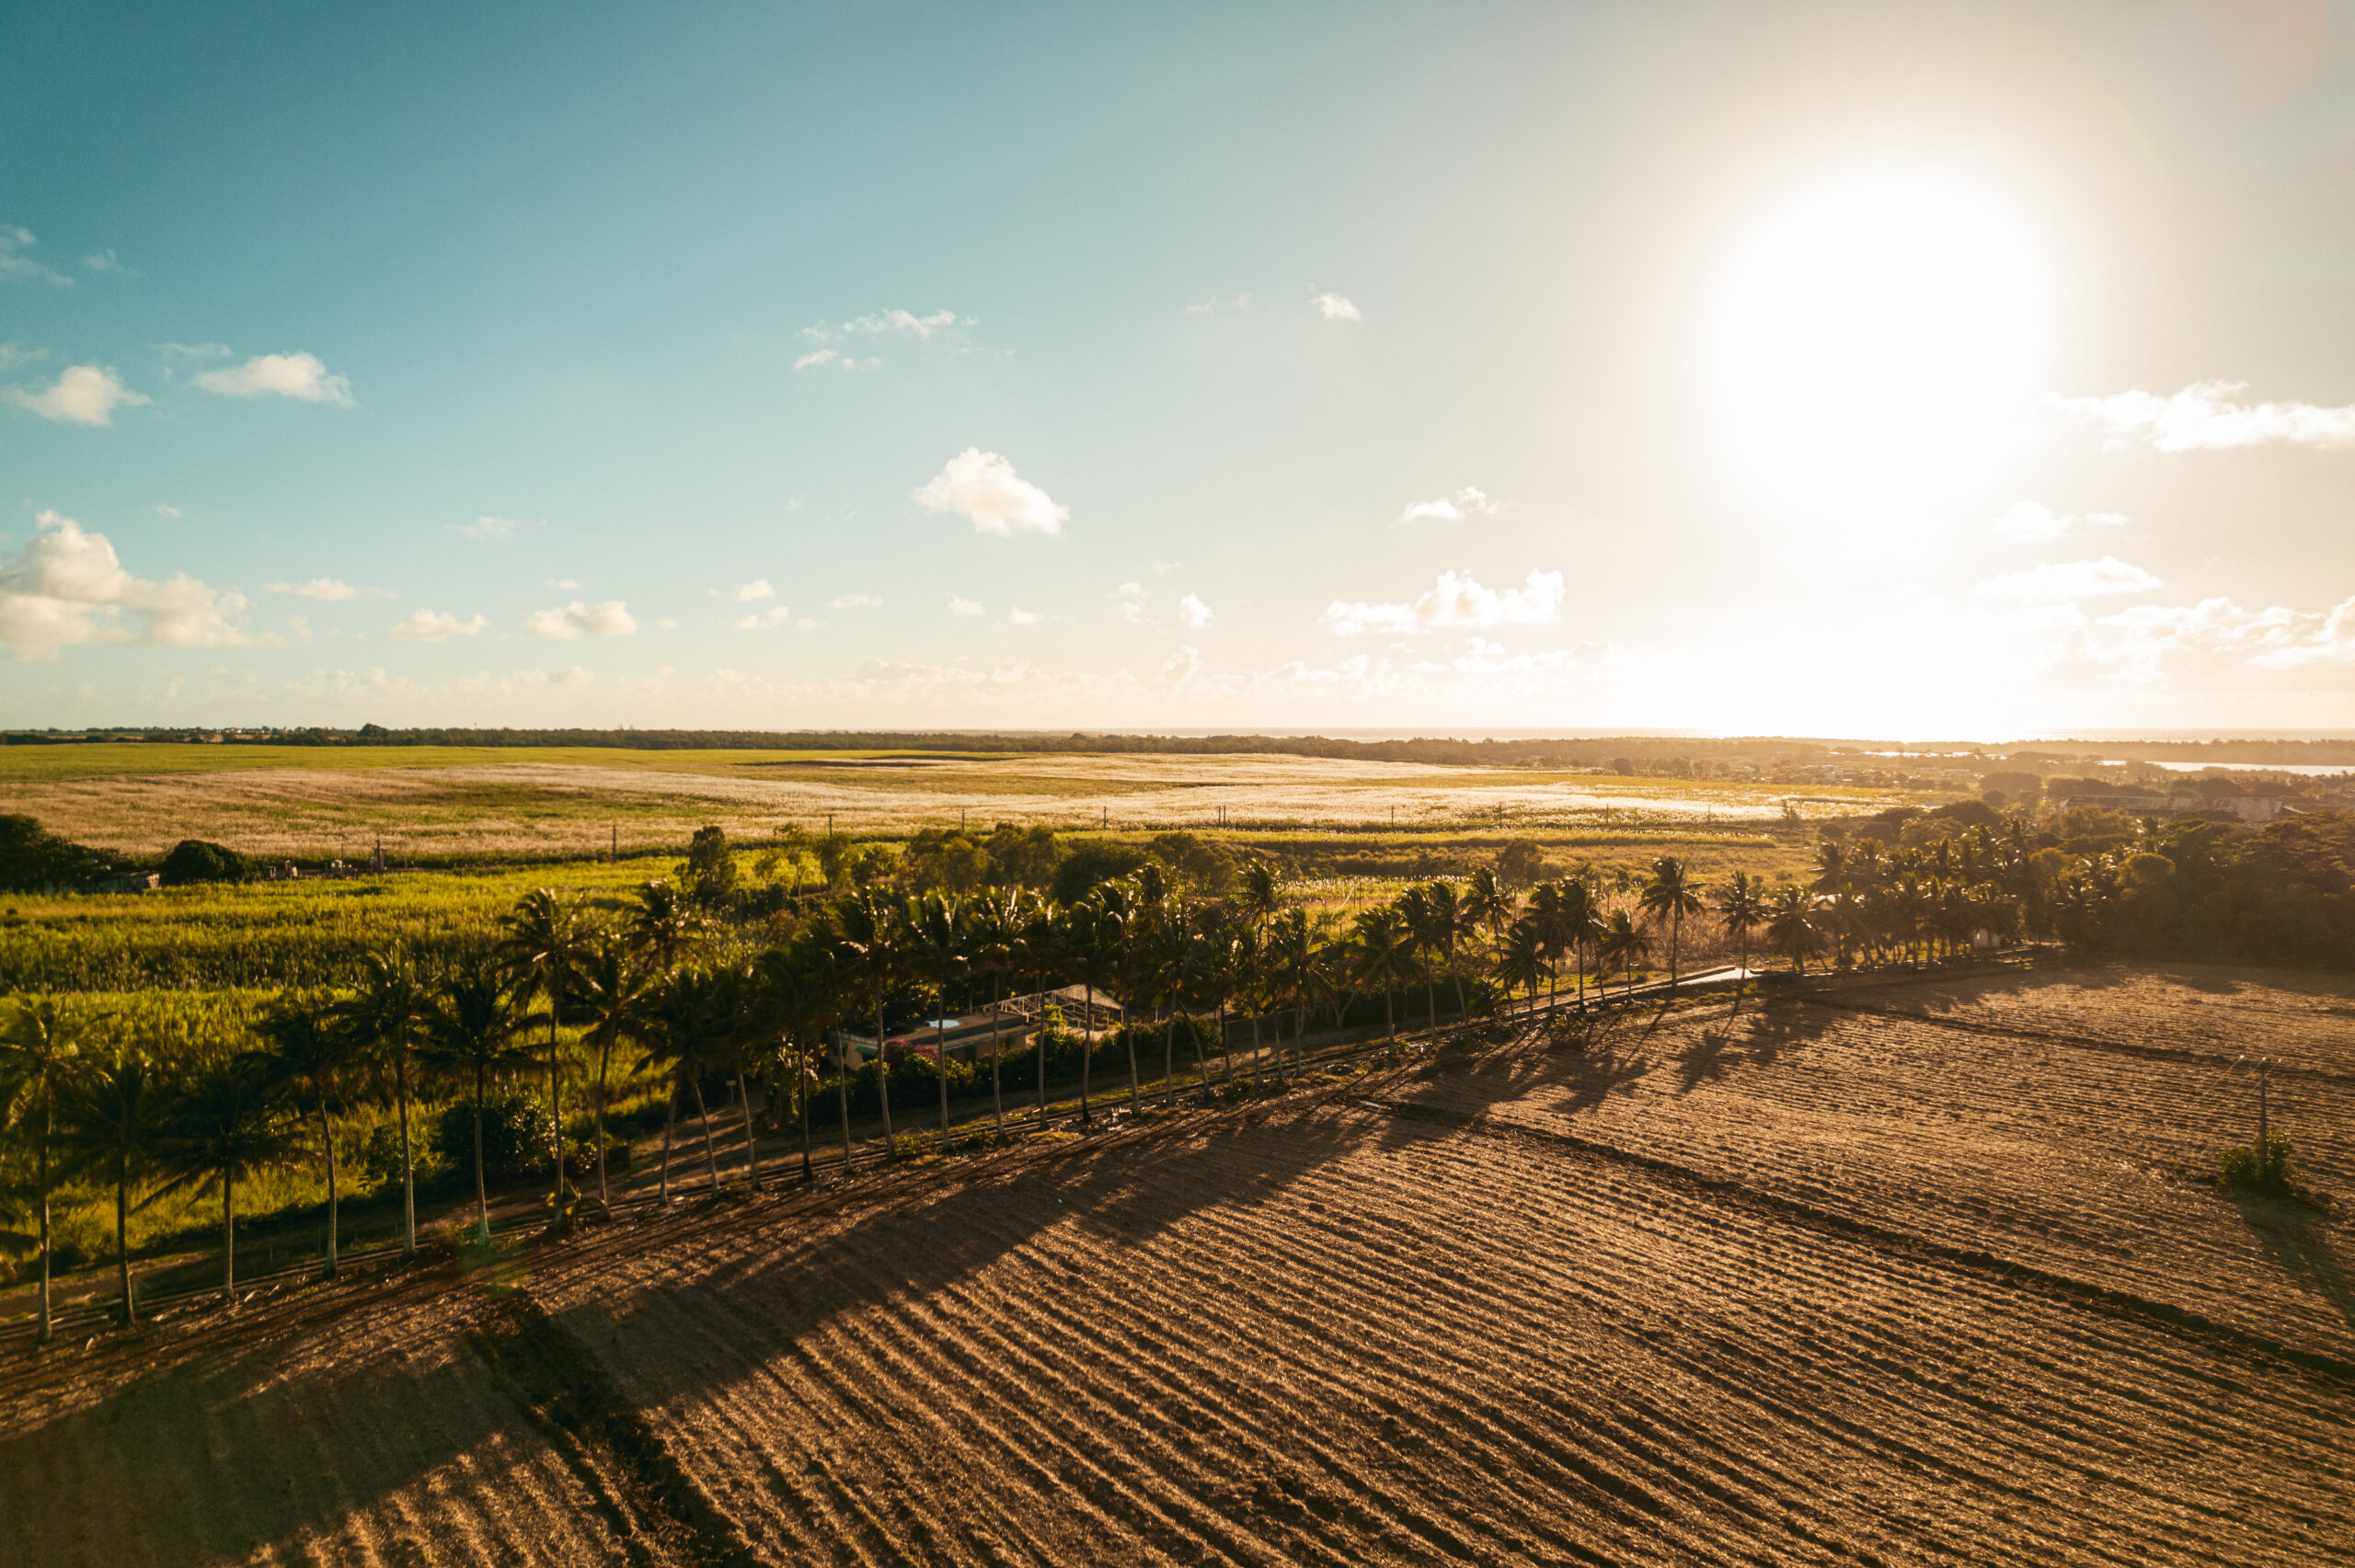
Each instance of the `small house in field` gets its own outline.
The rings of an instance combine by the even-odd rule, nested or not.
[[[102,879],[93,885],[93,891],[100,893],[136,893],[155,890],[161,887],[161,874],[151,872],[122,873]]]

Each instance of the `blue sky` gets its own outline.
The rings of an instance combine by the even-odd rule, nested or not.
[[[1611,727],[1996,736],[2057,727],[2342,725],[2355,684],[2355,9],[2286,3],[2246,7],[1527,6],[857,7],[21,6],[0,17],[0,723]]]

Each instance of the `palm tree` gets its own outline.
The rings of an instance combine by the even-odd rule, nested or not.
[[[316,1108],[328,1184],[326,1272],[332,1278],[339,1268],[339,1179],[334,1115],[350,1099],[353,1080],[362,1065],[359,1041],[320,998],[290,992],[281,996],[257,1022],[257,1030],[269,1042],[274,1075]]]
[[[770,1026],[781,1036],[776,1060],[791,1088],[792,1104],[800,1125],[804,1185],[814,1179],[810,1141],[810,1106],[821,1080],[821,1048],[825,1032],[840,1018],[842,993],[833,961],[832,945],[822,933],[804,930],[785,945],[767,948],[753,961],[758,1003]],[[846,1097],[844,1106],[844,1173],[849,1172]]]
[[[1765,900],[1765,930],[1770,939],[1790,955],[1797,973],[1804,975],[1805,955],[1820,946],[1820,935],[1815,918],[1814,901],[1808,891],[1792,884],[1776,887]]]
[[[428,1021],[427,1038],[431,1059],[445,1069],[465,1073],[472,1082],[474,1172],[477,1185],[479,1241],[489,1242],[482,1120],[488,1082],[494,1077],[504,1078],[520,1066],[525,1056],[517,1038],[526,1022],[502,967],[479,955],[472,962],[463,963],[442,980],[434,1012]]]
[[[1747,975],[1747,953],[1751,932],[1765,922],[1767,916],[1764,885],[1738,870],[1717,897],[1717,908],[1726,928],[1738,941],[1738,966],[1741,973],[1737,982],[1736,1001],[1738,1007]]]
[[[659,973],[669,973],[708,928],[708,923],[671,882],[656,878],[642,885],[626,917],[626,927],[630,944],[648,957]]]
[[[176,1105],[173,1086],[139,1045],[120,1041],[109,1055],[90,1057],[61,1107],[64,1112],[61,1140],[69,1154],[72,1169],[94,1171],[115,1188],[118,1267],[124,1324],[136,1322],[135,1297],[128,1253],[127,1225],[132,1186],[148,1173],[168,1135]]]
[[[609,935],[598,943],[581,979],[588,1023],[581,1040],[595,1048],[597,1063],[592,1120],[599,1204],[610,1210],[604,1127],[608,1102],[610,1061],[616,1044],[636,1040],[643,1028],[650,1000],[651,978],[628,944]]]
[[[700,1087],[703,1077],[729,1064],[731,1037],[737,1026],[737,997],[727,975],[696,964],[672,972],[659,990],[652,1016],[680,1080],[690,1087],[703,1132],[711,1191],[717,1196],[721,1187],[709,1114]]]
[[[1435,958],[1450,972],[1457,1001],[1459,1020],[1469,1017],[1461,972],[1456,964],[1457,949],[1463,937],[1477,927],[1469,906],[1451,882],[1438,880],[1411,890],[1400,901],[1401,911],[1410,924],[1419,958]],[[1426,969],[1427,1002],[1431,1013],[1430,1027],[1435,1031],[1435,1006],[1430,1006],[1430,976]]]
[[[45,1343],[52,1333],[52,1196],[55,1182],[52,1163],[61,1104],[74,1092],[85,1061],[81,1047],[97,1019],[62,1008],[53,999],[16,1000],[0,1024],[0,1128],[23,1128],[29,1132],[34,1160],[40,1261],[39,1300],[40,1337]]]
[[[870,887],[835,903],[830,926],[838,966],[852,983],[864,985],[870,993],[875,1024],[875,1044],[886,1158],[893,1157],[890,1099],[890,1072],[884,1051],[884,1006],[886,992],[902,973],[902,954],[896,939],[896,922],[890,905]],[[849,1077],[847,1042],[843,1043],[844,1081],[846,1087]],[[848,1126],[845,1087],[844,1127]],[[846,1172],[848,1133],[845,1129]]]
[[[1105,884],[1091,896],[1090,933],[1093,940],[1103,947],[1107,961],[1117,965],[1123,1013],[1122,1033],[1129,1059],[1131,1115],[1141,1115],[1141,1096],[1135,1048],[1137,1021],[1148,1009],[1140,984],[1141,972],[1149,973],[1146,962],[1155,909],[1146,886],[1140,878],[1131,878],[1124,882]],[[1083,1120],[1086,1110],[1084,1071]],[[1158,892],[1157,879],[1150,891]]]
[[[1015,962],[1014,943],[1020,927],[1023,894],[992,891],[972,898],[966,904],[965,945],[969,964],[991,974],[993,986],[990,1018],[991,1082],[995,1139],[1002,1144],[1005,1135],[1000,1049],[1000,1017],[1005,976]]]
[[[945,1039],[950,984],[963,973],[968,963],[962,905],[952,897],[932,892],[909,904],[904,929],[910,962],[915,971],[932,982],[935,994],[935,1058],[937,1073],[939,1127],[942,1150],[946,1150],[949,1127],[947,1059]]]
[[[1617,966],[1626,976],[1627,991],[1631,997],[1636,970],[1649,956],[1650,944],[1648,936],[1636,925],[1625,909],[1614,910],[1602,927],[1598,942],[1599,971]]]
[[[1690,880],[1684,864],[1675,857],[1663,855],[1652,862],[1651,874],[1638,898],[1639,908],[1655,921],[1666,921],[1670,927],[1671,990],[1676,989],[1682,920],[1688,914],[1698,914],[1704,908],[1697,887]]]
[[[1536,921],[1527,916],[1513,922],[1497,945],[1494,963],[1496,978],[1510,992],[1517,990],[1533,998],[1537,984],[1549,974],[1550,965],[1546,944]]]
[[[1274,861],[1255,857],[1245,865],[1242,875],[1240,889],[1235,901],[1236,910],[1248,921],[1255,933],[1263,931],[1267,923],[1284,905],[1281,869]]]
[[[181,1180],[197,1180],[220,1188],[223,1207],[223,1299],[224,1310],[236,1308],[235,1193],[237,1182],[264,1171],[293,1166],[302,1148],[300,1133],[270,1084],[270,1061],[258,1055],[247,1053],[213,1062],[190,1083],[174,1118],[174,1132],[167,1141],[166,1162]]]
[[[1548,983],[1547,1018],[1551,1020],[1557,1011],[1557,967],[1561,957],[1575,951],[1579,943],[1580,894],[1572,889],[1583,889],[1583,884],[1558,880],[1538,884],[1532,891],[1528,917],[1546,958]]]
[[[569,1223],[570,1214],[564,1167],[564,1121],[557,1025],[569,1001],[580,990],[598,934],[583,916],[577,899],[545,887],[526,894],[502,921],[500,950],[519,981],[537,985],[546,998],[546,1051],[551,1111],[557,1134],[550,1204],[559,1228]]]
[[[1309,997],[1318,977],[1317,935],[1304,911],[1296,906],[1282,910],[1270,923],[1267,947],[1272,980],[1288,990],[1294,1000],[1297,1015],[1294,1035],[1295,1052],[1307,1029]],[[1279,1054],[1279,1079],[1284,1077],[1281,1050]]]
[[[404,1251],[412,1257],[416,1253],[415,1188],[409,1112],[409,1060],[433,1009],[431,994],[408,950],[397,944],[388,949],[363,955],[361,982],[355,992],[336,1006],[337,1018],[377,1065],[392,1067],[402,1160]]]
[[[1352,976],[1359,983],[1381,986],[1385,1004],[1385,1033],[1395,1039],[1395,986],[1412,970],[1411,933],[1396,908],[1377,906],[1359,911],[1352,921]]]
[[[1047,1095],[1046,1028],[1043,1021],[1050,981],[1063,960],[1064,933],[1052,907],[1033,892],[1018,893],[1007,953],[1010,967],[1034,980],[1042,1017],[1034,1034],[1037,1077],[1037,1120],[1041,1128],[1045,1124]]]
[[[1499,880],[1494,868],[1483,866],[1476,869],[1469,877],[1463,903],[1464,917],[1469,925],[1487,932],[1492,948],[1501,941],[1503,929],[1515,916],[1517,900]]]

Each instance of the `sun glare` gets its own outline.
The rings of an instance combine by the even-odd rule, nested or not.
[[[1965,183],[1921,172],[1878,171],[1824,184],[1778,210],[1738,246],[1717,296],[1709,339],[1711,388],[1724,435],[1747,484],[1763,486],[1786,503],[1829,515],[1925,503],[2002,465],[2043,368],[2051,328],[2050,267],[2018,213]]]

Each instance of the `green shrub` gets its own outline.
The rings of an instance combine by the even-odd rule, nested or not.
[[[358,1163],[361,1187],[365,1191],[397,1187],[402,1174],[401,1140],[397,1122],[386,1121],[373,1128],[362,1146]],[[429,1185],[451,1169],[422,1127],[412,1127],[411,1152],[413,1174],[419,1187]],[[471,1112],[465,1128],[467,1169],[471,1169]]]
[[[165,857],[161,868],[164,884],[175,887],[206,883],[240,883],[247,880],[248,871],[243,856],[224,846],[203,841],[182,840]]]
[[[2270,1132],[2260,1150],[2255,1143],[2229,1148],[2222,1152],[2219,1162],[2219,1182],[2226,1186],[2285,1195],[2295,1190],[2292,1142],[2285,1135]]]
[[[502,1085],[486,1094],[482,1122],[484,1175],[492,1180],[549,1169],[556,1156],[557,1130],[546,1104],[521,1085]],[[457,1170],[472,1172],[474,1157],[474,1119],[470,1099],[447,1106],[438,1116],[429,1141],[434,1156]]]

